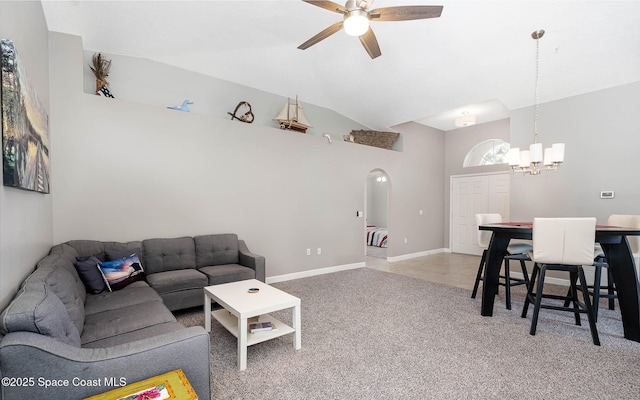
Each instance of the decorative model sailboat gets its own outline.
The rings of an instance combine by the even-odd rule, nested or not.
[[[304,115],[303,108],[297,97],[294,103],[288,98],[286,103],[275,119],[279,124],[280,129],[294,130],[299,132],[306,133],[307,128],[311,127],[310,123],[306,119]]]

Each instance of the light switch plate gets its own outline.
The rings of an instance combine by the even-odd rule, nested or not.
[[[603,199],[612,199],[616,196],[615,195],[614,191],[601,191],[600,194],[600,198]]]

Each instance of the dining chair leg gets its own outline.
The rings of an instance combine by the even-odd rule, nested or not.
[[[527,292],[521,315],[522,318],[526,318],[527,313],[528,311],[528,307],[530,303],[533,292],[533,290],[538,272],[539,268],[538,264],[534,262],[534,267],[529,281],[529,285],[527,285]]]
[[[596,323],[594,316],[594,310],[591,304],[586,281],[583,268],[578,266],[578,271],[579,277],[581,284],[581,288],[583,296],[591,333],[594,344],[599,346],[600,344],[599,338],[597,330]]]
[[[573,271],[570,271],[570,300],[573,304],[575,323],[575,325],[581,326],[580,309],[578,297],[578,292],[577,288],[576,283],[578,279],[578,274],[577,270]]]
[[[602,270],[602,266],[596,264],[595,269],[594,277],[593,292],[593,313],[595,321],[597,322],[599,305],[600,304],[601,284]]]
[[[608,288],[609,306],[609,310],[614,310],[615,308],[614,299],[615,295],[615,284],[613,279],[613,275],[610,269],[611,268],[607,268]],[[596,321],[597,323],[597,318]]]
[[[509,261],[510,260],[506,259],[504,260],[505,266],[505,296],[506,306],[507,310],[511,310],[511,287],[510,270]]]
[[[471,298],[475,299],[476,297],[480,281],[482,278],[484,268],[486,263],[487,253],[487,249],[485,249],[481,257],[480,265],[479,265],[474,285],[472,293]]]
[[[538,285],[535,300],[535,302],[530,331],[530,335],[535,335],[537,326],[537,322],[540,309],[543,292],[544,280],[546,273],[546,265],[543,264],[540,270],[538,280]]]
[[[571,301],[572,293],[572,284],[574,284],[575,286],[576,281],[572,282],[570,276],[569,284],[569,288],[567,291],[566,298],[564,303],[564,307],[568,307]],[[577,275],[576,278],[577,280]]]
[[[529,283],[529,277],[528,272],[526,266],[525,260],[520,259],[520,264],[522,271],[522,272],[524,279],[525,282],[527,287]]]

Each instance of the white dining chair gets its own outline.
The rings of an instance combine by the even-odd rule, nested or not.
[[[594,279],[594,284],[589,286],[590,292],[593,297],[594,313],[595,319],[597,322],[600,298],[608,298],[608,308],[613,311],[615,308],[614,300],[617,296],[615,285],[610,269],[606,268],[607,283],[603,285],[602,280],[602,268],[608,266],[604,252],[599,245],[596,248],[596,261],[600,262],[595,266]],[[633,215],[613,214],[608,217],[607,225],[614,226],[632,228],[640,228],[640,215]],[[640,259],[640,236],[628,236],[627,239],[631,249],[635,262],[636,270],[638,267],[638,263]]]
[[[534,218],[532,231],[533,247],[531,258],[534,262],[534,266],[521,317],[526,318],[529,304],[534,303],[534,309],[531,323],[530,334],[535,336],[540,308],[571,312],[574,315],[576,325],[581,325],[580,313],[587,314],[592,338],[594,345],[600,345],[592,306],[583,268],[583,265],[594,265],[594,249],[596,218],[588,218]],[[569,272],[571,285],[569,293],[565,296],[544,292],[544,280],[548,270]],[[548,302],[542,303],[542,299],[568,300],[572,307],[556,302]],[[583,302],[578,299],[578,288],[582,292]]]
[[[529,281],[529,276],[526,267],[525,261],[530,260],[528,253],[532,250],[532,246],[527,243],[513,243],[508,246],[507,251],[507,255],[504,260],[505,261],[504,274],[499,276],[499,286],[505,286],[505,300],[507,309],[511,310],[511,287],[519,285],[528,285]],[[475,298],[477,293],[480,281],[484,279],[484,275],[486,268],[487,253],[491,238],[492,232],[477,229],[477,244],[484,249],[478,269],[472,293],[471,298]],[[475,215],[477,226],[502,222],[502,218],[501,214],[495,213],[480,213]],[[510,259],[515,259],[520,262],[523,278],[511,278],[509,262]]]

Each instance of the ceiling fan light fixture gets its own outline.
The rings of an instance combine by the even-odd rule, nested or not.
[[[347,34],[351,36],[360,36],[367,32],[369,28],[369,20],[366,11],[357,9],[355,10],[351,10],[348,15],[345,15],[344,24],[344,29]]]
[[[381,21],[399,21],[423,19],[440,17],[444,6],[395,6],[369,10],[374,0],[347,0],[344,6],[329,0],[325,1],[302,0],[306,3],[342,15],[342,20],[334,23],[298,46],[298,49],[304,50],[316,44],[343,29],[349,36],[358,36],[359,40],[371,59],[375,59],[382,54],[376,37],[369,23],[370,20]]]

